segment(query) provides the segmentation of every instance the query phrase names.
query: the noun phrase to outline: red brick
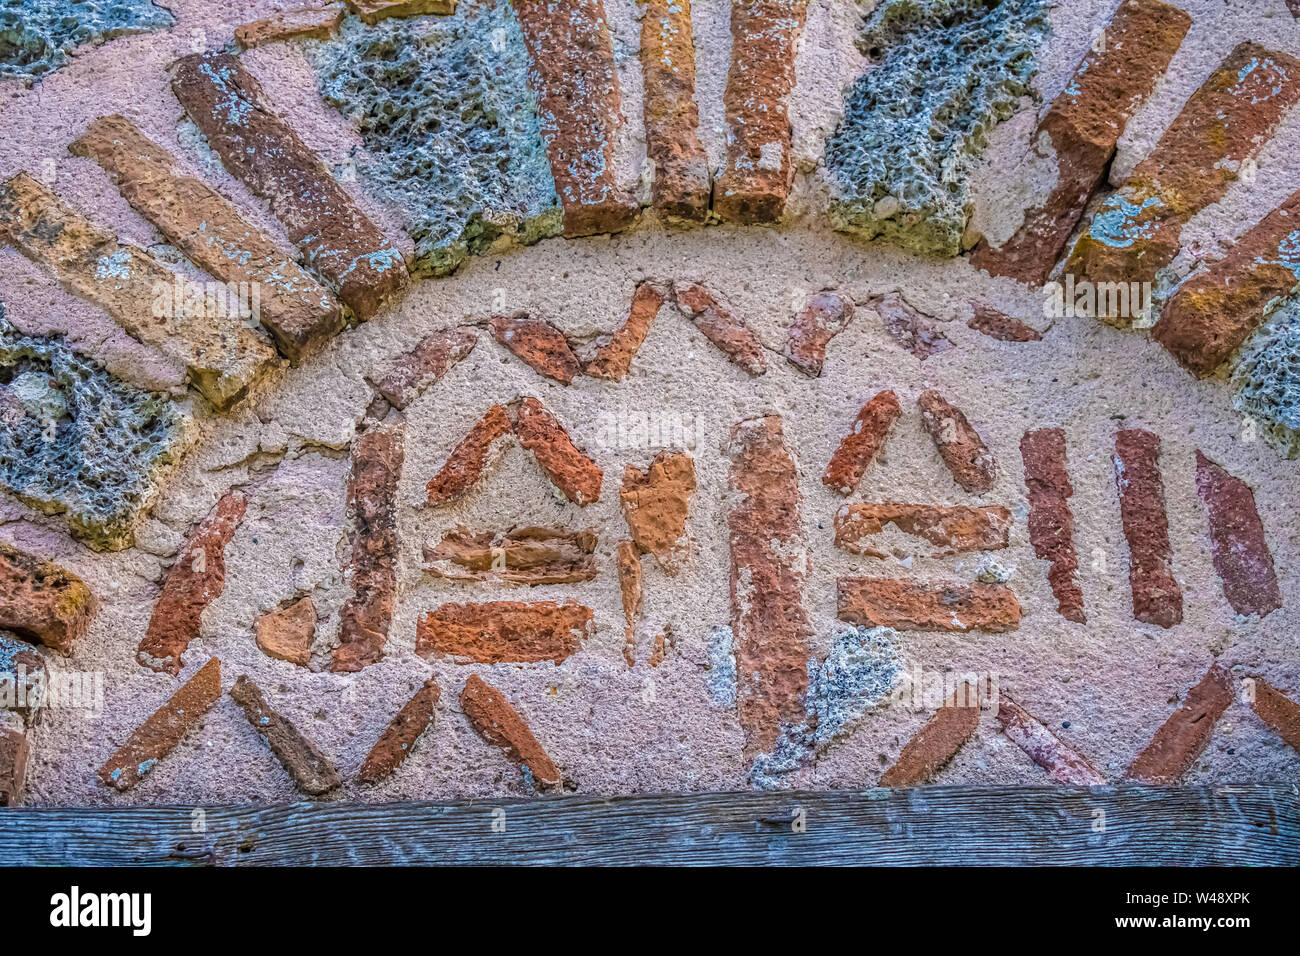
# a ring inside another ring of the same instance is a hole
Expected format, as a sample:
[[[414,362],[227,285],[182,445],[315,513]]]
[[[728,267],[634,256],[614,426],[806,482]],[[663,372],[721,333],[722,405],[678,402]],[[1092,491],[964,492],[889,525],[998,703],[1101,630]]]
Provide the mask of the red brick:
[[[70,654],[73,643],[85,635],[97,611],[97,602],[86,584],[79,577],[54,564],[0,541],[0,628],[25,640],[42,644],[64,655]]]
[[[521,445],[533,454],[538,464],[547,477],[571,502],[584,506],[598,501],[604,473],[594,461],[574,445],[567,432],[555,416],[536,398],[526,397],[517,404],[514,431]]]
[[[918,400],[924,426],[931,437],[944,462],[959,485],[968,492],[983,493],[992,488],[996,475],[996,464],[992,454],[964,414],[935,390],[931,389],[922,393]]]
[[[224,551],[243,519],[247,504],[245,493],[234,488],[222,497],[211,514],[193,528],[165,580],[145,634],[137,651],[137,661],[150,669],[178,675],[183,665],[182,654],[200,632],[202,612],[224,591],[226,569]]]
[[[1074,494],[1067,470],[1065,431],[1059,427],[1026,431],[1020,442],[1029,507],[1028,526],[1031,541],[1037,557],[1050,562],[1048,579],[1062,617],[1077,623],[1086,623],[1083,594],[1077,579],[1078,561],[1073,539],[1074,522],[1068,499]]]
[[[421,617],[417,624],[416,653],[424,658],[449,656],[479,663],[529,663],[548,660],[558,664],[579,650],[583,641],[594,632],[593,611],[589,608],[575,603],[495,601],[475,604],[445,604]]]
[[[562,783],[560,772],[520,715],[511,707],[499,690],[488,684],[476,675],[471,675],[467,680],[460,699],[462,710],[476,731],[488,742],[504,750],[508,758],[520,766],[526,778],[540,790],[556,788]]]
[[[0,731],[0,807],[17,806],[21,801],[29,755],[29,747],[24,729],[18,727],[2,727]]]
[[[787,360],[796,368],[810,377],[819,377],[823,367],[827,346],[831,339],[846,328],[853,317],[855,308],[852,300],[840,292],[832,290],[820,292],[811,297],[790,328],[785,353]]]
[[[675,576],[689,549],[686,527],[690,501],[696,489],[694,462],[689,454],[664,452],[659,453],[644,471],[630,464],[626,467],[620,494],[623,514],[634,542],[641,552],[650,553],[667,573]]]
[[[1129,577],[1136,620],[1168,628],[1182,621],[1182,598],[1180,586],[1173,574],[1163,485],[1159,468],[1160,438],[1147,430],[1131,429],[1117,432],[1114,460],[1123,527],[1130,553]]]
[[[1215,664],[1196,686],[1189,691],[1181,704],[1156,732],[1151,741],[1129,766],[1126,776],[1140,782],[1155,785],[1173,785],[1189,770],[1207,745],[1217,722],[1232,701],[1234,694],[1233,681],[1228,671]]]
[[[644,118],[648,156],[654,164],[653,203],[658,212],[669,218],[705,223],[709,213],[711,187],[708,157],[698,137],[699,116],[695,96],[695,58],[690,0],[648,0],[643,14],[640,51],[644,86]]]
[[[1091,46],[1062,93],[1058,95],[1038,126],[1036,140],[1046,137],[1056,158],[1057,183],[1043,204],[1027,212],[1023,224],[1014,237],[998,248],[982,240],[970,259],[973,265],[994,275],[1008,276],[1030,284],[1042,284],[1058,261],[1091,196],[1101,187],[1116,153],[1117,143],[1132,116],[1155,89],[1192,23],[1190,15],[1158,0],[1122,0],[1105,29],[1102,43]]]
[[[433,333],[422,340],[410,353],[403,355],[388,363],[376,377],[375,386],[388,402],[396,408],[403,410],[468,355],[478,340],[478,331],[471,327],[461,326]]]
[[[629,668],[635,665],[636,627],[642,599],[642,569],[640,555],[632,540],[624,540],[619,543],[616,553],[616,562],[625,622],[624,658]]]
[[[538,102],[552,172],[564,212],[564,233],[570,237],[617,231],[629,226],[640,208],[616,183],[614,144],[621,121],[621,97],[610,32],[602,0],[569,0],[561,5],[548,0],[515,0],[514,5],[531,59],[530,79]]]
[[[513,424],[507,408],[495,403],[458,444],[440,470],[427,484],[427,496],[429,505],[442,505],[463,497],[478,481],[487,467],[494,444],[503,436],[512,432]]]
[[[880,578],[839,578],[838,583],[838,618],[864,626],[886,626],[905,630],[928,631],[964,631],[975,630],[997,633],[1018,629],[1022,609],[1014,594],[1005,586],[998,584],[947,582],[928,584],[898,579]]]
[[[732,0],[731,7],[731,61],[724,98],[729,131],[726,163],[714,189],[714,212],[725,221],[744,223],[765,223],[780,220],[795,174],[791,148],[792,131],[786,102],[795,85],[795,53],[806,15],[807,0]]]
[[[912,307],[897,293],[890,293],[871,297],[867,304],[881,317],[885,331],[918,360],[923,361],[932,356],[951,350],[954,346],[939,329],[935,321]]]
[[[597,340],[590,359],[585,363],[584,371],[589,376],[618,382],[627,375],[634,357],[642,345],[665,299],[663,291],[650,281],[643,281],[636,288],[628,317],[620,328],[610,335]]]
[[[736,658],[738,715],[745,739],[744,753],[748,760],[775,749],[784,727],[799,726],[805,721],[804,698],[808,684],[809,639],[812,631],[802,602],[808,559],[802,532],[797,469],[784,440],[780,417],[770,416],[740,421],[731,431],[729,487],[737,500],[728,517],[731,560],[730,583],[731,619]]]
[[[893,424],[902,413],[896,394],[891,390],[884,390],[867,402],[860,411],[849,434],[843,439],[832,457],[822,478],[823,483],[845,495],[850,494],[857,486],[866,470],[884,443]]]
[[[974,687],[963,685],[966,689],[961,698],[963,704],[952,698],[939,708],[931,719],[905,746],[895,762],[877,782],[880,787],[902,788],[918,786],[927,782],[950,762],[959,750],[978,730],[980,712]]]
[[[361,320],[369,318],[405,289],[410,279],[402,255],[352,201],[321,161],[274,111],[256,79],[241,66],[238,58],[224,53],[189,54],[175,63],[172,90],[228,170],[268,203],[310,265]]]
[[[245,675],[239,677],[229,692],[230,697],[239,705],[251,725],[261,735],[302,793],[314,796],[325,794],[342,785],[342,780],[332,762],[287,719],[272,709],[257,684]]]
[[[941,557],[963,552],[1001,549],[1007,547],[1011,520],[1010,510],[1003,506],[980,507],[927,505],[885,502],[848,504],[836,514],[834,521],[836,546],[851,553],[883,558],[888,554],[872,547],[865,539],[882,533],[886,525],[892,524],[905,533],[923,538],[940,548],[930,556]]]
[[[549,322],[524,315],[509,317],[497,316],[490,319],[488,325],[496,341],[505,347],[541,374],[568,385],[582,370],[581,364],[563,334]]]
[[[255,623],[256,643],[261,651],[270,657],[305,667],[310,661],[310,650],[315,636],[317,613],[310,596],[303,596],[288,606],[267,613],[259,617]]]
[[[1070,786],[1097,786],[1106,784],[1105,777],[1082,756],[1069,747],[1045,726],[1004,693],[999,693],[997,703],[997,718],[1005,735],[1022,750],[1039,766],[1046,770],[1050,779],[1059,784]]]
[[[244,24],[234,30],[235,39],[241,48],[246,50],[270,43],[293,39],[327,39],[340,24],[343,14],[343,6],[335,4],[325,6],[295,8],[271,17]]]
[[[368,754],[359,773],[359,780],[364,784],[375,784],[392,775],[405,760],[422,734],[433,727],[436,708],[440,694],[434,678],[430,678],[401,709],[385,729]]]
[[[219,660],[214,656],[152,714],[100,768],[97,774],[104,783],[121,791],[131,790],[159,760],[167,757],[220,698],[222,690]]]
[[[1261,678],[1254,678],[1254,699],[1250,702],[1255,713],[1289,745],[1300,753],[1300,706]]]
[[[721,305],[707,289],[698,283],[675,283],[675,295],[677,304],[703,334],[729,357],[732,362],[754,376],[762,375],[766,370],[766,360],[763,346],[746,324]]]
[[[967,323],[970,328],[988,336],[1002,341],[1019,342],[1039,341],[1043,338],[1039,332],[1017,319],[983,304],[976,304],[973,318]]]
[[[537,585],[584,582],[594,579],[597,572],[594,557],[597,535],[591,531],[573,531],[531,526],[499,531],[487,531],[474,534],[461,527],[445,534],[438,546],[424,549],[425,570],[439,577],[467,581],[489,581],[519,585]]]
[[[1224,594],[1236,614],[1265,616],[1282,606],[1282,600],[1272,558],[1256,506],[1253,492],[1248,485],[1208,459],[1198,450],[1196,455],[1198,493],[1208,512],[1210,535],[1214,550],[1213,563],[1223,583]]]
[[[374,24],[391,17],[407,17],[434,14],[454,14],[456,0],[346,0],[350,10],[358,15],[366,24]]]

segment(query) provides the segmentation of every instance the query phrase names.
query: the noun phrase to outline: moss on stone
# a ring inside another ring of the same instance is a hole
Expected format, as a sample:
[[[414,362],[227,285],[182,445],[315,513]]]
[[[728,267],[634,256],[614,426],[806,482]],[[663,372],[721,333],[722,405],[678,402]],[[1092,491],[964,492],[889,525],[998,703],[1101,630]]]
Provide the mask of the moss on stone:
[[[989,131],[1016,111],[1018,100],[1030,92],[1029,82],[1037,70],[1036,51],[1048,31],[1047,0],[884,0],[866,15],[858,46],[874,63],[848,92],[843,119],[826,144],[825,164],[831,193],[830,218],[835,228],[870,239],[881,236],[922,254],[956,256],[973,209],[968,180],[987,143]]]
[[[73,48],[90,41],[167,28],[173,24],[172,15],[149,0],[0,0],[0,79],[15,77],[35,78],[65,65]]]
[[[1273,314],[1272,318],[1242,347],[1240,360],[1233,374],[1233,384],[1236,390],[1233,402],[1236,409],[1254,420],[1257,432],[1284,457],[1291,459],[1300,456],[1300,299],[1293,299]]]
[[[307,52],[318,74],[323,97],[351,121],[363,139],[368,155],[357,165],[368,186],[403,210],[406,230],[416,244],[412,271],[418,275],[446,275],[504,234],[526,244],[562,232],[562,212],[542,138],[537,102],[527,82],[528,54],[512,5],[506,0],[464,0],[452,16],[386,20],[371,28],[355,17],[346,18],[337,39],[307,43]]]

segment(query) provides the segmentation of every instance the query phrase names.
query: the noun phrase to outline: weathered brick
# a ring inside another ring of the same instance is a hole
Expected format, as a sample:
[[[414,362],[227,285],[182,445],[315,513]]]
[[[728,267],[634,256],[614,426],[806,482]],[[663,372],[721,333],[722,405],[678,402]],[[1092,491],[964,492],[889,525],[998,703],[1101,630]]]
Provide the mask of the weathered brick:
[[[172,90],[228,170],[247,185],[253,193],[267,201],[293,241],[301,248],[308,264],[361,320],[367,319],[406,288],[409,276],[401,253],[360,210],[319,159],[275,112],[256,79],[241,66],[238,58],[223,52],[183,56],[174,66]]]
[[[29,752],[29,747],[25,732],[21,727],[6,726],[0,728],[0,807],[16,806],[20,803],[25,781]]]
[[[1097,786],[1106,784],[1104,776],[1085,758],[1069,747],[1045,726],[1003,692],[999,694],[997,704],[997,718],[1004,734],[1042,768],[1054,782],[1068,786]]]
[[[1300,190],[1233,242],[1228,254],[1205,271],[1183,282],[1167,304],[1151,333],[1180,363],[1200,377],[1208,376],[1244,342],[1274,305],[1300,287]]]
[[[157,308],[160,288],[174,289],[184,281],[146,252],[98,228],[62,202],[42,184],[26,173],[18,173],[0,187],[0,239],[10,242],[27,257],[49,269],[62,286],[105,310],[125,332],[186,368],[191,382],[217,409],[224,409],[243,396],[260,374],[275,362],[275,351],[230,310],[192,309],[189,303],[167,303],[171,308]]]
[[[700,284],[679,282],[674,285],[675,298],[679,307],[705,336],[727,355],[732,362],[754,376],[762,375],[766,370],[766,360],[762,344],[746,324],[721,305],[707,289]]]
[[[404,460],[405,422],[398,421],[371,426],[352,443],[352,468],[347,491],[348,512],[353,522],[350,559],[343,570],[354,594],[340,608],[340,644],[332,653],[332,671],[354,672],[380,660],[387,640],[397,589],[397,491]]]
[[[786,102],[795,85],[795,54],[806,16],[807,0],[732,0],[731,7],[731,59],[724,99],[729,130],[726,163],[714,189],[714,212],[725,221],[744,223],[765,223],[780,220],[795,174],[791,147],[792,133]]]
[[[1294,749],[1300,753],[1300,707],[1277,689],[1261,678],[1253,678],[1254,694],[1251,704],[1253,711]]]
[[[376,376],[375,386],[388,402],[402,411],[412,402],[469,354],[479,339],[477,330],[466,325],[433,333],[422,340],[413,350],[387,363]]]
[[[613,333],[597,340],[583,371],[589,376],[618,382],[627,375],[634,357],[643,343],[665,299],[663,291],[655,284],[647,280],[637,286],[628,316],[623,325]]]
[[[738,714],[745,738],[745,757],[751,760],[776,748],[783,727],[800,726],[806,721],[804,699],[808,686],[809,639],[812,631],[802,602],[808,559],[802,535],[797,469],[785,442],[780,417],[768,416],[740,421],[731,431],[729,487],[737,501],[729,515],[731,623],[738,681],[737,694]]]
[[[544,137],[557,191],[564,209],[564,234],[571,237],[618,231],[630,225],[640,207],[616,184],[614,144],[621,121],[621,96],[610,32],[602,0],[572,0],[560,5],[548,0],[515,0],[514,5],[531,58],[530,80],[537,95]]]
[[[1152,433],[1141,429],[1130,429],[1117,432],[1114,462],[1123,528],[1130,552],[1130,583],[1136,620],[1168,628],[1182,621],[1182,598],[1180,586],[1173,574],[1163,485],[1159,468],[1160,438]]]
[[[342,785],[342,780],[332,762],[286,718],[272,709],[258,685],[245,675],[241,675],[228,693],[242,709],[249,722],[263,738],[296,785],[303,793],[314,796],[325,794]]]
[[[247,50],[269,43],[293,39],[327,39],[340,24],[343,14],[343,7],[337,3],[324,6],[314,6],[291,9],[271,17],[244,24],[235,29],[234,36],[241,49]]]
[[[1020,442],[1029,507],[1028,524],[1030,539],[1037,557],[1050,562],[1048,577],[1061,616],[1077,623],[1086,623],[1083,594],[1077,579],[1078,559],[1073,540],[1074,520],[1068,501],[1073,492],[1066,465],[1066,442],[1064,429],[1049,428],[1027,431]]]
[[[961,692],[951,697],[904,747],[895,763],[882,775],[877,785],[881,787],[903,788],[916,786],[926,783],[949,763],[960,749],[977,732],[980,714],[975,687],[965,683]]]
[[[529,526],[510,528],[504,531],[486,531],[475,534],[461,527],[445,534],[437,546],[424,548],[424,569],[436,576],[454,580],[495,582],[519,585],[537,585],[584,582],[594,579],[597,572],[594,557],[597,535],[591,531],[575,531]]]
[[[889,523],[905,533],[923,538],[939,548],[931,557],[941,557],[963,552],[1001,549],[1007,547],[1011,520],[1010,510],[1002,506],[979,507],[930,505],[886,502],[845,505],[836,515],[834,521],[836,546],[851,553],[884,558],[888,553],[871,547],[867,539],[882,533]]]
[[[542,375],[567,384],[582,371],[582,366],[562,332],[547,321],[522,315],[512,317],[496,316],[489,320],[488,325],[496,341],[505,347]]]
[[[616,565],[625,620],[624,658],[629,668],[635,666],[636,626],[642,600],[642,568],[639,550],[630,539],[619,542],[616,552]]]
[[[669,575],[675,575],[689,551],[686,523],[691,499],[696,489],[694,462],[688,453],[659,452],[644,472],[630,463],[625,470],[620,495],[623,514],[633,540],[640,552],[653,554],[657,562]]]
[[[442,505],[463,497],[477,482],[487,467],[495,443],[502,437],[512,432],[513,425],[507,408],[495,403],[458,444],[440,470],[427,484],[427,496],[429,505]]]
[[[829,341],[846,328],[853,317],[855,308],[853,300],[839,291],[830,290],[817,293],[811,297],[790,328],[784,355],[794,367],[810,377],[816,378],[821,374]]]
[[[1236,614],[1265,616],[1282,606],[1282,599],[1272,558],[1256,506],[1253,492],[1249,486],[1206,457],[1198,450],[1196,454],[1198,494],[1207,509],[1215,569],[1223,583],[1224,594]]]
[[[903,347],[919,360],[923,361],[930,357],[950,350],[954,347],[950,340],[941,332],[933,319],[919,312],[896,293],[889,293],[869,298],[868,304],[881,318],[885,331]]]
[[[973,318],[968,323],[968,327],[988,336],[1002,341],[1017,342],[1039,341],[1043,338],[1039,332],[1017,319],[983,304],[976,304]]]
[[[24,640],[42,644],[63,655],[70,654],[74,642],[85,635],[97,610],[97,603],[89,588],[80,578],[54,563],[0,541],[0,627]]]
[[[974,630],[996,633],[1016,630],[1021,617],[1021,608],[1013,592],[1001,584],[946,582],[928,584],[900,579],[878,578],[840,578],[837,583],[839,619],[864,626],[884,626],[917,631],[963,631]]]
[[[968,492],[983,493],[992,488],[996,475],[996,464],[993,455],[962,411],[950,403],[937,391],[928,388],[918,399],[918,406],[921,410],[923,425],[931,437],[944,462],[958,484]]]
[[[1248,41],[1237,46],[1189,100],[1148,157],[1139,164],[1122,187],[1105,200],[1069,258],[1066,270],[1093,282],[1138,282],[1154,280],[1158,271],[1177,256],[1183,226],[1200,211],[1223,198],[1245,160],[1253,158],[1267,142],[1282,118],[1300,98],[1300,62],[1284,54],[1272,52]]]
[[[225,583],[224,549],[233,537],[245,514],[247,499],[242,491],[236,489],[227,492],[219,501],[212,514],[193,528],[165,580],[147,629],[137,651],[137,662],[151,669],[177,675],[183,665],[182,655],[190,643],[199,636],[202,611],[223,592]]]
[[[1234,694],[1233,680],[1226,669],[1216,664],[1206,674],[1198,684],[1189,691],[1177,709],[1156,732],[1148,745],[1131,763],[1126,774],[1130,779],[1153,785],[1173,785],[1189,770],[1207,745],[1217,722],[1232,701]]]
[[[474,729],[488,742],[504,750],[508,758],[520,766],[526,780],[537,789],[544,790],[558,787],[562,781],[560,772],[520,715],[511,707],[499,690],[488,684],[476,675],[471,675],[467,680],[460,699],[462,710]]]
[[[346,0],[349,9],[360,17],[365,23],[373,24],[390,17],[407,17],[433,14],[442,15],[454,13],[456,0]]]
[[[604,473],[593,460],[574,445],[567,432],[556,417],[537,398],[525,397],[515,407],[515,433],[522,447],[531,452],[547,478],[570,500],[581,507],[598,501]]]
[[[652,194],[654,207],[666,217],[704,223],[708,218],[711,188],[708,158],[698,136],[699,115],[695,95],[695,57],[690,0],[648,0],[643,14],[640,53],[644,85],[644,118],[648,156],[656,167]]]
[[[279,349],[295,363],[343,328],[342,307],[305,272],[243,218],[235,207],[204,183],[177,170],[175,157],[144,136],[126,117],[115,115],[96,119],[69,148],[72,153],[92,159],[110,173],[125,199],[191,260],[219,280],[256,290],[259,320],[274,336]]]
[[[6,631],[0,630],[0,709],[11,711],[22,718],[24,725],[30,726],[39,719],[43,705],[47,702],[48,672],[43,658],[33,645]]]
[[[1031,284],[1044,283],[1063,251],[1090,198],[1102,185],[1128,121],[1157,86],[1193,21],[1187,13],[1157,0],[1122,0],[1102,34],[1104,42],[1094,43],[1038,125],[1036,139],[1041,143],[1045,137],[1056,160],[1056,185],[1043,204],[1027,212],[1022,226],[1011,239],[997,248],[982,240],[971,257],[971,264],[994,275],[1006,276]]]
[[[126,742],[99,768],[98,775],[105,784],[123,792],[133,788],[157,762],[169,755],[219,699],[222,693],[220,661],[214,656],[132,733]]]
[[[449,656],[479,663],[529,663],[548,660],[558,664],[579,650],[583,641],[594,632],[593,611],[577,603],[495,601],[475,604],[449,603],[421,616],[417,624],[416,653],[424,658]]]
[[[392,775],[405,760],[422,734],[433,727],[440,692],[434,678],[429,678],[392,719],[368,754],[359,772],[359,780],[364,784],[375,784]]]
[[[310,596],[303,596],[287,606],[261,615],[255,622],[256,643],[261,651],[271,657],[305,667],[310,661],[311,646],[314,640],[317,621],[317,612]]]
[[[824,484],[845,495],[850,494],[857,486],[866,470],[884,443],[893,424],[902,413],[896,394],[891,390],[884,390],[867,402],[860,411],[849,434],[843,439],[832,457],[822,478]]]

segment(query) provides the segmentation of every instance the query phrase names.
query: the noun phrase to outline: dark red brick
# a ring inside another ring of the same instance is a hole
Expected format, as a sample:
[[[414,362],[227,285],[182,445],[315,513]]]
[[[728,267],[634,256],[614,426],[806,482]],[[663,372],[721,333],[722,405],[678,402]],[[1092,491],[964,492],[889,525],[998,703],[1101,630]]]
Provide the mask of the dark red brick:
[[[934,355],[951,350],[954,346],[939,329],[934,319],[921,313],[910,305],[897,293],[889,293],[884,295],[871,297],[867,303],[881,317],[885,331],[916,358],[923,361]]]
[[[1077,579],[1078,561],[1073,539],[1074,521],[1068,500],[1074,494],[1067,470],[1065,431],[1057,427],[1027,431],[1020,441],[1029,506],[1028,525],[1030,539],[1037,557],[1050,562],[1048,579],[1062,617],[1077,623],[1086,623],[1083,594]]]
[[[976,304],[973,318],[967,323],[970,328],[988,336],[1002,341],[1019,342],[1039,341],[1043,338],[1039,332],[1017,319],[983,304]]]
[[[918,786],[927,782],[950,762],[959,750],[977,732],[980,714],[975,689],[967,684],[963,693],[952,697],[939,708],[929,722],[906,744],[895,763],[882,775],[877,785],[881,787],[902,788]]]
[[[1130,583],[1136,620],[1168,628],[1182,621],[1182,590],[1173,574],[1163,484],[1159,468],[1160,438],[1150,432],[1138,428],[1117,432],[1114,460],[1123,527],[1130,553]]]
[[[375,386],[388,402],[396,408],[403,410],[420,395],[467,356],[477,342],[478,332],[473,327],[461,326],[433,333],[425,338],[410,352],[388,363],[376,377]]]
[[[1256,506],[1253,492],[1248,485],[1208,459],[1198,450],[1196,455],[1198,493],[1208,512],[1210,535],[1214,550],[1213,563],[1223,583],[1224,594],[1236,614],[1265,616],[1282,606],[1282,599],[1272,558]]]
[[[1255,713],[1289,745],[1300,753],[1300,706],[1261,678],[1253,678],[1254,694],[1251,704]]]
[[[343,783],[335,767],[313,742],[306,737],[287,719],[272,709],[257,684],[242,674],[228,693],[243,711],[249,722],[262,737],[298,787],[303,793],[313,796],[325,795]]]
[[[968,492],[983,493],[992,488],[996,475],[996,465],[993,455],[962,411],[951,404],[937,391],[929,388],[918,399],[918,405],[921,410],[923,425],[932,438],[941,457],[958,484]]]
[[[476,675],[471,675],[467,680],[460,698],[462,710],[474,729],[488,742],[504,750],[507,757],[518,765],[528,781],[540,790],[554,789],[562,783],[560,772],[521,716],[511,707],[499,690],[488,684]]]

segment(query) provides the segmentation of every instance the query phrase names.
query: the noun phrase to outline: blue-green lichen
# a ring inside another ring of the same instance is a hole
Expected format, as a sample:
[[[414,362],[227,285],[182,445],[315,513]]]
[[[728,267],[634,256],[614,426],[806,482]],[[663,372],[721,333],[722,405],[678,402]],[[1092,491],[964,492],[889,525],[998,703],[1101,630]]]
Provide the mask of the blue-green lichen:
[[[843,119],[826,144],[825,163],[831,198],[829,213],[834,228],[870,239],[880,236],[925,255],[957,256],[973,209],[969,179],[985,148],[990,130],[1015,112],[1037,69],[1036,51],[1048,32],[1047,0],[883,0],[866,17],[858,46],[873,63],[847,94]]]
[[[1290,459],[1300,456],[1300,299],[1292,299],[1275,312],[1272,317],[1241,349],[1241,358],[1233,374],[1234,407],[1249,419],[1243,427],[1269,443],[1283,456]]]
[[[85,42],[168,28],[174,23],[171,14],[149,0],[0,0],[0,79],[18,77],[32,79],[66,65],[72,50]]]
[[[350,120],[361,136],[366,151],[357,168],[369,187],[401,209],[416,249],[411,271],[418,275],[445,275],[505,234],[526,245],[563,231],[562,212],[542,136],[537,101],[528,84],[528,54],[514,9],[508,0],[464,0],[453,15],[387,20],[368,27],[355,17],[346,18],[336,39],[306,43],[308,55],[316,70],[324,99]]]

